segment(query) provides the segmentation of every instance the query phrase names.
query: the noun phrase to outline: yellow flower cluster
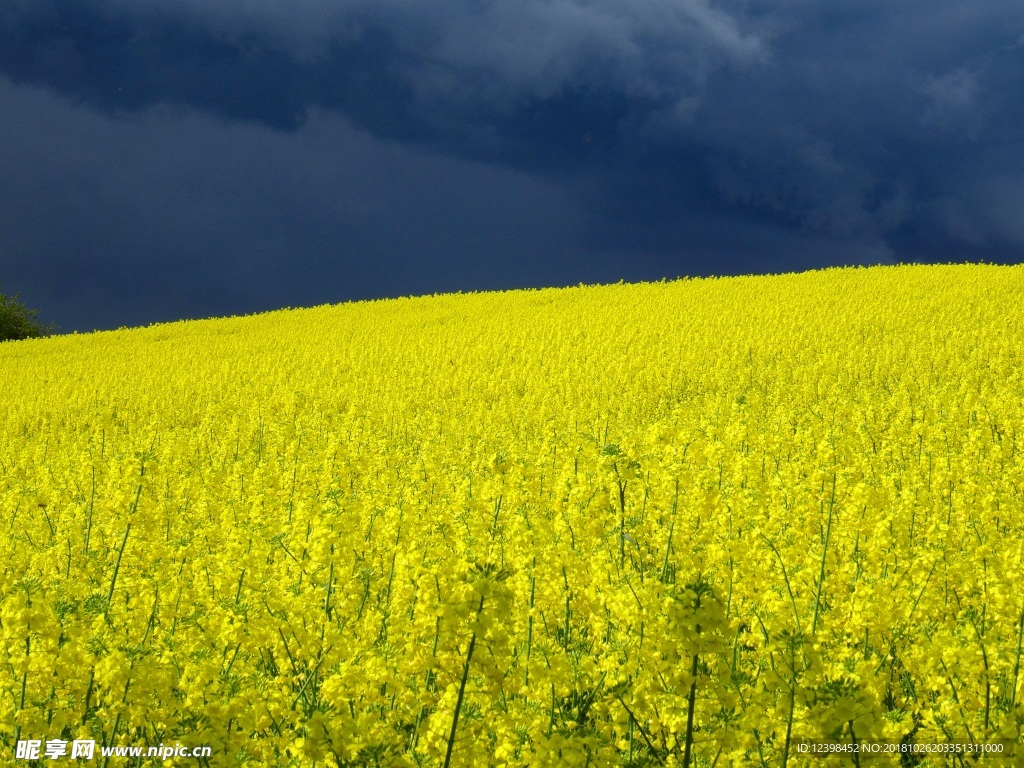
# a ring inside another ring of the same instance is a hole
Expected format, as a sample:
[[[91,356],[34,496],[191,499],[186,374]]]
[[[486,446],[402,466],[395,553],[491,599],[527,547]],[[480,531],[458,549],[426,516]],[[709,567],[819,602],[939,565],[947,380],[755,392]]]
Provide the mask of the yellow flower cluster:
[[[0,345],[0,638],[0,743],[10,757],[17,739],[82,738],[113,745],[210,745],[211,765],[310,766],[776,766],[860,764],[852,753],[821,759],[801,750],[810,743],[989,744],[1014,765],[1024,723],[1024,268],[977,265],[826,270],[806,274],[443,296],[361,303]],[[873,755],[872,765],[971,764],[975,754]]]

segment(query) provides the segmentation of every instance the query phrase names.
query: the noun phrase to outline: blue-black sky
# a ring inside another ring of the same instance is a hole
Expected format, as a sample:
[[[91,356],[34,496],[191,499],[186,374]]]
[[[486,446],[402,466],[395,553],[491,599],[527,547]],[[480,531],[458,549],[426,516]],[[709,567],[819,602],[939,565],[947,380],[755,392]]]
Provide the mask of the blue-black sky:
[[[839,264],[1024,260],[1024,5],[1017,0],[843,0],[324,0],[0,0],[0,284],[70,331],[408,294],[796,270]]]

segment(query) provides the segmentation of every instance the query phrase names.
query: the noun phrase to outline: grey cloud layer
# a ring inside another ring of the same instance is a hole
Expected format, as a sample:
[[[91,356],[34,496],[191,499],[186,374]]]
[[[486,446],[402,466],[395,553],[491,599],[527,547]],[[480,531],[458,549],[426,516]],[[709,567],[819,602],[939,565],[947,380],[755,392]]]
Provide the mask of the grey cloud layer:
[[[356,41],[365,25],[379,26],[393,32],[398,46],[428,68],[432,65],[462,73],[484,72],[513,89],[539,96],[580,76],[591,60],[608,60],[623,87],[644,90],[663,87],[666,79],[693,77],[707,58],[751,59],[762,53],[758,37],[743,33],[732,16],[702,0],[589,0],[456,0],[444,3],[401,0],[297,0],[293,2],[228,0],[219,3],[206,0],[108,0],[108,9],[140,18],[156,14],[204,27],[208,33],[238,42],[253,34],[263,35],[307,60],[328,54],[332,43]]]
[[[861,0],[828,4],[797,0],[454,0],[449,2],[398,0],[16,0],[0,12],[0,67],[15,82],[42,84],[73,98],[114,111],[139,110],[164,101],[289,130],[301,125],[310,107],[339,112],[378,136],[558,175],[581,188],[605,214],[609,237],[625,236],[637,205],[661,212],[663,225],[702,210],[829,238],[846,248],[852,243],[913,258],[943,259],[980,249],[996,259],[1013,258],[1024,246],[1020,206],[1024,193],[1024,10],[1019,2],[964,3],[960,0]],[[653,175],[676,178],[668,187],[642,183]],[[584,189],[600,177],[601,192]]]

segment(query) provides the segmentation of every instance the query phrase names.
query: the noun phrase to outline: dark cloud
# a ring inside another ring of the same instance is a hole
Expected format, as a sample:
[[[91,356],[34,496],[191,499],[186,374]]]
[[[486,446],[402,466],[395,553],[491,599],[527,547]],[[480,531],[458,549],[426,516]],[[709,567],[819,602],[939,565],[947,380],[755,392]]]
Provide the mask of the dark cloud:
[[[161,317],[285,303],[450,289],[783,269],[896,260],[1021,260],[1024,236],[1024,5],[1002,1],[974,5],[953,0],[861,0],[831,5],[799,0],[451,0],[427,3],[386,0],[9,0],[0,9],[0,71],[14,85],[0,91],[4,172],[20,179],[2,198],[7,253],[36,254],[46,245],[63,266],[49,282],[80,286],[104,263],[128,286],[163,286]],[[46,165],[42,141],[64,146],[62,158]],[[63,107],[25,88],[42,88],[66,101]],[[7,271],[26,281],[32,270],[23,263]],[[31,200],[59,200],[63,215]],[[80,138],[60,135],[70,125]]]
[[[337,116],[314,111],[303,130],[293,135],[250,123],[223,123],[199,114],[175,115],[163,106],[131,119],[114,118],[58,101],[38,91],[0,84],[0,102],[11,107],[0,120],[0,260],[5,287],[20,288],[49,316],[68,328],[86,329],[367,298],[458,290],[530,286],[538,273],[559,284],[616,279],[622,265],[578,262],[587,217],[569,193],[550,181],[494,164],[448,158],[380,141]]]

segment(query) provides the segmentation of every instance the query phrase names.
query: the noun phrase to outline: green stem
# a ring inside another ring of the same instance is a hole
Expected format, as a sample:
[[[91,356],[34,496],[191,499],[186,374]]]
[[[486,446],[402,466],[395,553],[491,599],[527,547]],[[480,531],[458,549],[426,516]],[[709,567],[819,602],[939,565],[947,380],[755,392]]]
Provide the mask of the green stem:
[[[852,719],[848,721],[851,738],[855,750],[853,753],[853,759],[855,768],[860,768],[861,765],[858,751],[859,747],[859,742],[854,731],[854,723]]]
[[[19,713],[24,710],[27,685],[27,679],[30,650],[30,636],[27,636],[25,647],[26,667],[22,679],[19,705],[18,709]],[[20,737],[21,728],[20,724],[15,727],[14,741],[17,743]]]
[[[529,609],[527,628],[526,668],[524,675],[524,686],[528,686],[529,682],[529,663],[531,658],[532,648],[532,640],[534,619],[533,614],[535,599],[535,576],[531,575],[531,585]],[[534,559],[534,567],[535,565],[535,557]]]
[[[325,606],[325,611],[328,621],[331,621],[331,600],[333,584],[333,579],[334,565],[332,560],[329,567],[329,577],[326,591]]]
[[[1021,614],[1020,621],[1017,622],[1017,654],[1014,660],[1014,683],[1010,697],[1010,707],[1013,708],[1017,702],[1017,680],[1021,670],[1021,640],[1024,640],[1024,603],[1021,603]]]
[[[795,668],[795,643],[790,638],[791,662],[791,673],[789,697],[789,704],[787,720],[787,725],[782,764],[782,768],[786,768],[788,761],[791,742],[792,728],[795,704],[796,669]]]
[[[790,598],[796,624],[797,631],[802,634],[802,630],[794,594],[792,590],[790,581],[781,554],[775,546],[774,543],[762,534],[762,536],[776,555],[780,563],[788,593]]]
[[[646,730],[640,723],[633,712],[628,706],[620,694],[617,698],[629,716],[630,738],[630,753],[629,762],[633,763],[632,753],[633,729],[634,725],[640,732],[650,752],[660,765],[666,764],[660,753],[651,740]]]
[[[464,696],[476,640],[476,630],[474,629],[469,645],[456,703],[453,715],[453,719],[447,743],[446,755],[444,762],[444,768],[449,768],[453,751],[457,725]],[[481,595],[480,602],[475,616],[479,617],[484,605],[484,596]]]
[[[821,561],[812,625],[812,636],[815,632],[818,619],[823,585],[825,574],[827,552],[829,544],[831,526],[833,517],[833,512],[835,496],[836,480],[836,473],[833,471],[833,479],[827,524]]]
[[[84,547],[84,553],[88,555],[91,533],[95,495],[95,466],[93,466],[91,472],[91,485],[90,504],[87,519],[87,524]]]
[[[675,497],[673,502],[671,523],[663,563],[661,578],[662,583],[668,583],[668,573],[669,559],[672,548],[672,542],[678,502],[679,486],[679,481],[676,477],[675,488]]]
[[[1022,602],[1022,609],[1020,618],[1018,622],[1018,639],[1015,658],[1013,681],[1011,692],[1011,708],[1015,706],[1018,680],[1020,668],[1022,645],[1022,640],[1024,640],[1024,602]]]
[[[698,654],[694,653],[692,658],[691,669],[691,684],[688,699],[688,708],[683,763],[683,768],[689,768],[693,741],[693,725],[694,719],[696,690],[698,666]]]
[[[104,612],[104,617],[107,618],[109,612],[119,570],[122,560],[123,554],[131,527],[131,521],[129,521],[119,549],[109,589]],[[137,497],[136,506],[138,501]]]

